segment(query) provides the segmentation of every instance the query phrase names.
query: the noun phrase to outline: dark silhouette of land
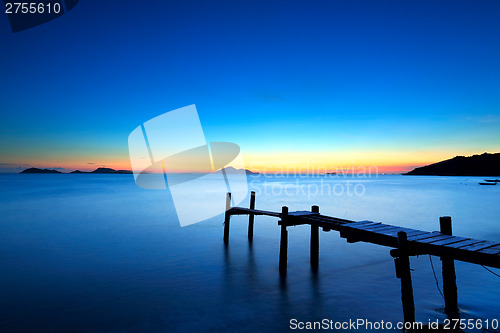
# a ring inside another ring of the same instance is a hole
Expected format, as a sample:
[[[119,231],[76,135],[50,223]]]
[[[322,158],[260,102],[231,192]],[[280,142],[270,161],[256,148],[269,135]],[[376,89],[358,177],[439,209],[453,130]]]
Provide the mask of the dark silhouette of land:
[[[467,157],[463,156],[457,156],[451,159],[446,160],[426,166],[416,168],[409,172],[403,175],[425,175],[448,176],[500,176],[500,153],[484,153],[480,155],[475,155]]]
[[[106,168],[100,167],[95,170],[90,172],[86,172],[78,170],[72,171],[71,173],[83,174],[87,173],[96,174],[132,174],[132,171],[126,170],[115,170],[110,168]]]
[[[229,167],[222,168],[224,169],[226,173],[232,174],[234,173],[236,174],[241,172],[244,171],[248,174],[260,174],[257,172],[253,172],[249,170],[245,169],[237,169],[233,167],[229,166]]]
[[[58,173],[62,173],[62,172],[52,169],[45,169],[33,168],[30,168],[26,169],[19,173],[45,173],[43,174],[52,173],[50,174]]]
[[[86,172],[78,170],[76,170],[69,173],[76,174],[132,174],[132,171],[126,170],[116,170],[109,168],[104,168],[100,167],[95,170],[90,172]],[[45,173],[56,173],[61,174],[62,172],[56,170],[50,169],[28,168],[19,173],[38,173],[36,174]]]
[[[89,172],[77,170],[70,172],[72,174],[131,174],[134,172],[127,170],[117,170],[110,168],[99,167],[95,170]],[[19,173],[63,173],[57,170],[45,169],[33,168],[29,168]],[[260,174],[255,172],[244,169],[236,169],[232,167],[227,167],[223,169],[227,172],[225,173],[233,174],[238,173],[245,170],[247,174]]]

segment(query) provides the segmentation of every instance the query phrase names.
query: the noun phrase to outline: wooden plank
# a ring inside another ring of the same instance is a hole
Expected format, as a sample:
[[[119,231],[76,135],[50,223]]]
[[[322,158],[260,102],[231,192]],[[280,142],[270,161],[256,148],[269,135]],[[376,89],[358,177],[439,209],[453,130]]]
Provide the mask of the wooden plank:
[[[381,225],[381,223],[375,223],[371,225],[367,225],[355,226],[347,225],[348,227],[360,230],[363,230],[368,227],[376,224],[379,225]]]
[[[417,241],[423,239],[436,237],[441,235],[440,233],[436,233],[428,232],[428,233],[415,236],[409,237],[408,238],[409,241]]]
[[[487,241],[482,241],[482,242],[468,246],[460,247],[460,250],[473,251],[478,251],[486,248],[491,247],[498,245],[500,245],[500,243],[498,243]]]
[[[384,228],[373,230],[366,230],[380,235],[382,235],[396,237],[399,231],[407,231],[403,228],[397,227],[391,227],[389,228]]]
[[[357,231],[364,230],[364,228],[370,226],[370,225],[353,226],[351,226],[347,224],[342,226],[346,227],[350,230],[355,230]]]
[[[393,226],[385,224],[378,222],[373,222],[375,223],[369,226],[366,226],[366,228],[364,227],[363,229],[380,228],[383,227],[393,227]]]
[[[426,234],[430,232],[426,231],[425,231],[414,229],[403,227],[396,227],[400,230],[398,231],[403,231],[407,233],[407,237],[411,236],[409,235],[414,236],[420,234]],[[393,231],[389,231],[381,231],[381,233],[387,234],[389,235],[393,233]],[[396,230],[395,229],[394,232],[396,232],[396,236],[397,234]]]
[[[330,219],[319,216],[309,215],[311,216],[308,216],[300,217],[309,220],[325,223],[333,224],[336,225],[345,224],[345,222],[341,220]]]
[[[344,219],[333,217],[323,215],[319,214],[318,218],[320,218],[326,221],[330,221],[330,222],[342,224],[347,223],[354,223],[355,221]]]
[[[306,211],[293,211],[295,212],[291,212],[287,215],[292,216],[303,216],[314,215],[318,215],[320,214],[316,212]]]
[[[407,237],[416,236],[426,234],[429,232],[427,231],[425,231],[413,229],[408,229],[411,230],[407,232]]]
[[[407,232],[407,237],[419,236],[421,235],[428,234],[428,232],[419,232],[409,231],[411,232]],[[387,236],[392,237],[393,237],[397,238],[398,230],[393,231],[383,232],[381,233]],[[407,231],[403,230],[401,231],[405,231],[405,232]]]
[[[463,241],[458,243],[448,244],[447,243],[446,247],[454,248],[457,248],[466,246],[476,244],[483,241],[475,239],[474,239],[467,239]]]
[[[478,251],[478,252],[488,254],[500,254],[500,246],[495,246],[484,249]]]
[[[265,215],[270,216],[279,217],[280,213],[267,211],[251,209],[240,207],[234,207],[229,210],[229,214],[236,215],[246,215],[251,213],[257,215]]]
[[[444,235],[440,234],[439,236],[430,238],[423,239],[416,241],[419,243],[429,243],[442,240],[447,240],[452,238],[455,236]]]
[[[318,214],[314,215],[309,215],[299,216],[295,217],[300,219],[305,221],[309,221],[313,223],[325,223],[330,224],[335,226],[347,224],[349,224],[352,222],[346,220],[331,218],[327,218]]]
[[[360,226],[365,225],[371,225],[376,223],[372,221],[361,221],[359,222],[353,222],[346,224],[347,226],[352,227]]]
[[[392,236],[396,237],[399,231],[403,231],[406,232],[407,236],[407,237],[414,236],[421,234],[426,234],[429,232],[412,229],[399,227],[395,227],[394,229],[390,229],[378,231],[378,233],[383,234],[388,236]]]
[[[465,240],[468,240],[468,238],[453,236],[453,237],[449,239],[439,240],[433,241],[428,243],[437,246],[441,246],[456,243],[461,242]]]
[[[381,225],[366,227],[368,228],[364,228],[365,231],[369,231],[376,232],[383,230],[390,229],[398,228],[401,229],[401,227],[389,225],[381,224]]]
[[[400,230],[402,229],[395,227],[397,228],[391,227],[383,227],[385,228],[375,229],[363,229],[364,232],[369,232],[378,235],[386,235],[382,232],[387,231],[396,230]]]
[[[369,220],[363,220],[361,221],[354,221],[350,223],[355,224],[370,223],[377,223],[377,222]]]

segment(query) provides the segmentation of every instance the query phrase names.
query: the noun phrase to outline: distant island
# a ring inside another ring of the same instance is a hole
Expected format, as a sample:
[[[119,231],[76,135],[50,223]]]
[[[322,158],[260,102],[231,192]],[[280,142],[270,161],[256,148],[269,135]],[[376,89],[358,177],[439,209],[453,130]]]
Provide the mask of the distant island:
[[[500,176],[500,153],[484,153],[480,155],[475,155],[467,157],[463,156],[457,156],[451,159],[446,160],[426,166],[416,168],[413,170],[402,175],[425,175],[448,176]]]
[[[132,171],[124,170],[116,170],[109,168],[104,168],[100,167],[95,170],[90,172],[86,172],[78,170],[76,170],[69,173],[76,174],[132,174]],[[50,169],[28,168],[19,173],[35,173],[39,174],[41,173],[45,174],[50,173],[54,174],[55,173],[61,174],[62,172],[56,170]]]
[[[45,169],[33,168],[30,168],[26,169],[19,173],[45,173],[43,174],[50,173],[52,174],[57,173],[62,173],[62,172],[52,169]]]
[[[86,172],[78,170],[73,171],[70,173],[75,174],[83,174],[87,173],[96,174],[132,174],[132,171],[126,170],[116,170],[109,168],[100,167],[95,170],[90,172]]]
[[[256,175],[260,173],[257,172],[253,172],[249,170],[245,169],[237,169],[233,167],[229,166],[222,169],[227,173],[232,174],[238,174],[242,172],[246,172],[246,174],[252,174]]]
[[[131,174],[134,172],[127,170],[117,170],[110,168],[100,167],[93,171],[89,172],[77,170],[70,172],[70,174]],[[28,168],[19,173],[42,174],[52,174],[56,173],[58,174],[62,174],[62,172],[52,169]],[[254,174],[256,175],[260,173],[250,171],[245,169],[238,169],[231,167],[224,168],[226,173],[231,174],[238,174],[244,171],[248,174]]]

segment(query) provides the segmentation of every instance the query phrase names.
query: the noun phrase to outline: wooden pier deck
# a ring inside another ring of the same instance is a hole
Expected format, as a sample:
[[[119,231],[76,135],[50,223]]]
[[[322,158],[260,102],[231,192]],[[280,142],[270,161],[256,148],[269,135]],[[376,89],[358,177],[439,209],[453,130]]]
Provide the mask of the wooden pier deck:
[[[408,249],[412,255],[419,255],[428,254],[436,256],[446,256],[456,260],[493,267],[500,268],[500,243],[463,237],[454,236],[435,231],[431,232],[407,228],[369,221],[352,221],[323,215],[307,211],[288,212],[288,217],[286,221],[286,226],[307,225],[315,225],[326,231],[332,230],[339,231],[342,238],[346,238],[348,242],[365,242],[398,249],[398,232],[405,232],[407,236]],[[229,209],[229,215],[263,215],[281,218],[281,213],[237,207]],[[278,221],[279,226],[284,222]]]
[[[426,231],[402,227],[369,221],[353,221],[319,214],[319,206],[312,206],[310,211],[301,211],[289,212],[287,207],[283,206],[281,212],[275,212],[255,209],[255,193],[251,191],[250,208],[236,207],[231,207],[231,193],[226,196],[226,209],[224,227],[224,241],[227,245],[229,238],[230,219],[232,215],[249,215],[248,238],[251,243],[253,237],[255,216],[269,216],[279,218],[278,224],[281,228],[281,234],[279,260],[279,272],[286,276],[287,264],[288,232],[286,227],[302,225],[309,225],[311,229],[310,248],[310,260],[312,269],[317,269],[319,262],[319,230],[327,231],[334,230],[339,232],[341,237],[346,239],[348,243],[363,242],[375,244],[391,248],[390,255],[394,258],[397,278],[401,279],[401,297],[405,322],[415,322],[415,313],[409,256],[419,255],[431,255],[440,257],[442,262],[443,290],[445,302],[445,310],[449,317],[455,319],[459,317],[458,301],[454,260],[496,268],[500,268],[500,242],[495,242],[452,235],[452,226],[451,217],[445,216],[440,218],[440,231]]]

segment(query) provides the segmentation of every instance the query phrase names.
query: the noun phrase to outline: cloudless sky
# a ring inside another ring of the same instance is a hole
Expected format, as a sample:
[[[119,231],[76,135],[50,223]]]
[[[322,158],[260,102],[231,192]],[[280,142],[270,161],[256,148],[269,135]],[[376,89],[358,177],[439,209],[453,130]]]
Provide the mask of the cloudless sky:
[[[140,124],[162,113],[195,103],[208,141],[228,141],[240,144],[246,164],[253,170],[276,169],[283,166],[316,167],[375,165],[386,171],[402,171],[455,156],[500,151],[500,2],[496,0],[467,1],[445,0],[403,1],[376,0],[288,1],[81,1],[74,9],[61,17],[40,26],[13,34],[5,13],[0,15],[1,60],[0,65],[0,170],[12,171],[29,166],[92,169],[99,165],[130,170],[127,139],[130,132]]]

